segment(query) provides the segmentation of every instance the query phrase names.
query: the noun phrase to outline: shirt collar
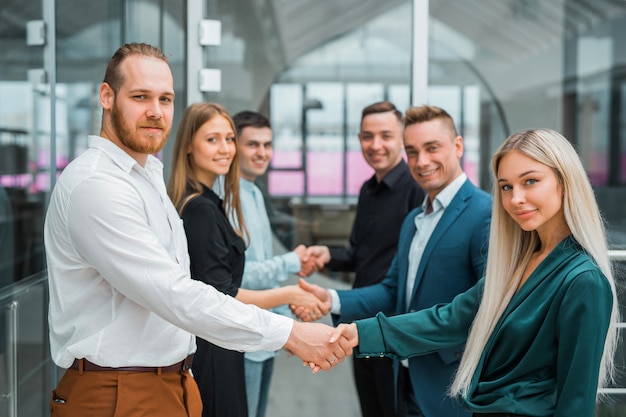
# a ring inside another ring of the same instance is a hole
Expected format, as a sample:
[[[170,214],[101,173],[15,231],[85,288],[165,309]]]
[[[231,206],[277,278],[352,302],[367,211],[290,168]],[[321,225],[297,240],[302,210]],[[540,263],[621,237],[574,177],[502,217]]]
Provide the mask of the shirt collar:
[[[438,210],[440,207],[445,208],[447,207],[460,189],[467,179],[467,176],[464,172],[456,178],[441,191],[437,195],[432,203],[434,211]],[[422,204],[422,208],[425,213],[427,205],[428,196],[427,195]]]
[[[142,168],[135,159],[110,140],[96,135],[88,135],[88,146],[91,148],[98,149],[110,157],[112,161],[116,164],[125,172],[129,172],[136,166],[147,171],[162,171],[163,166],[161,161],[151,155],[148,156],[145,167]]]
[[[387,188],[392,189],[398,185],[403,176],[404,172],[408,170],[408,167],[404,159],[401,159],[399,163],[388,173],[384,176],[380,182],[377,181],[375,173],[370,184],[370,189],[374,190],[378,188],[383,183]]]
[[[254,190],[256,186],[253,182],[243,178],[244,177],[240,177],[240,188],[244,190],[251,191],[253,191]]]

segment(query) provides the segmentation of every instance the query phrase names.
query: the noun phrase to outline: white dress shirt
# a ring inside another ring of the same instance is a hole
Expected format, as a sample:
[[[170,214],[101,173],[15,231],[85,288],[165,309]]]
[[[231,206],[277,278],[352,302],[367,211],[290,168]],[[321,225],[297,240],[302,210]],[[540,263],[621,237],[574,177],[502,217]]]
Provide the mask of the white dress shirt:
[[[240,197],[244,220],[250,240],[245,252],[245,263],[242,284],[242,288],[257,290],[276,288],[289,277],[289,273],[297,273],[301,270],[300,259],[294,252],[273,256],[273,235],[261,190],[252,182],[240,177]],[[262,362],[275,356],[275,351],[246,352],[245,357],[250,360],[257,362]],[[289,307],[285,305],[272,310],[288,317],[292,317]]]
[[[48,265],[50,300],[49,319],[52,358],[58,366],[68,368],[76,358],[84,358],[101,366],[165,366],[176,363],[195,351],[195,334],[217,345],[234,350],[277,350],[286,343],[293,325],[293,320],[240,302],[199,281],[190,279],[189,259],[182,222],[167,195],[163,179],[161,162],[150,155],[144,168],[111,141],[95,136],[89,136],[89,149],[69,164],[60,177],[52,194],[44,228],[44,239]]]

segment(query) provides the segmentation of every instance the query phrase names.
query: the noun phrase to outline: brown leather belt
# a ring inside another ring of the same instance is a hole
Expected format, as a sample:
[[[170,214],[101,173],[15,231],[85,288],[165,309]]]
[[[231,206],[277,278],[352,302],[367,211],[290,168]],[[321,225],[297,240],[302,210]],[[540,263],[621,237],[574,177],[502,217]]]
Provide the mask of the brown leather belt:
[[[85,359],[75,359],[70,368],[71,369],[82,371],[115,371],[150,372],[158,373],[167,372],[185,371],[190,369],[193,361],[193,354],[191,354],[183,360],[172,365],[161,367],[146,367],[142,366],[118,367],[103,367],[95,364]]]

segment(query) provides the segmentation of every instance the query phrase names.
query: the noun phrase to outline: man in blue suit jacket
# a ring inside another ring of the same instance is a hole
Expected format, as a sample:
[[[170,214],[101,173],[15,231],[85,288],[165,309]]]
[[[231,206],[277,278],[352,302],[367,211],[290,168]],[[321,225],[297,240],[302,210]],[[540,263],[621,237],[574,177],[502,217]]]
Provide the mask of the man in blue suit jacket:
[[[371,286],[345,291],[326,290],[301,280],[301,285],[329,302],[336,324],[373,316],[379,311],[392,315],[428,308],[436,304],[449,302],[458,294],[473,286],[483,275],[486,259],[492,200],[491,196],[473,185],[462,170],[460,161],[463,154],[463,143],[449,114],[442,109],[432,106],[422,106],[409,108],[405,115],[404,143],[408,161],[413,177],[428,194],[422,205],[409,213],[403,222],[396,255],[383,281]],[[398,410],[400,415],[410,417],[470,417],[456,401],[445,394],[462,355],[463,345],[453,349],[435,352],[425,356],[411,358],[406,364],[396,363]]]

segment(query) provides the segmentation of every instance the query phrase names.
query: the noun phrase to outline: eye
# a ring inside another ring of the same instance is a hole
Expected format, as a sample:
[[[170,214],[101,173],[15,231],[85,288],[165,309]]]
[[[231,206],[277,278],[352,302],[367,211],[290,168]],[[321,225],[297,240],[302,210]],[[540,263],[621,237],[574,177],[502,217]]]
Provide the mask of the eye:
[[[229,137],[226,137],[226,141],[231,142],[235,142],[235,137],[233,136]]]
[[[526,185],[532,185],[536,183],[538,181],[535,179],[530,178],[532,179],[527,179],[525,182]]]
[[[206,140],[208,142],[216,142],[216,138],[214,137],[207,137]]]
[[[146,99],[146,95],[134,95],[136,96],[132,96],[136,99],[141,100]]]
[[[173,101],[173,99],[169,97],[162,97],[160,100],[163,102],[168,103],[172,103]]]
[[[437,146],[431,146],[426,149],[430,152],[436,152],[438,148]]]
[[[500,186],[501,191],[509,191],[513,188],[509,185],[507,184]]]

